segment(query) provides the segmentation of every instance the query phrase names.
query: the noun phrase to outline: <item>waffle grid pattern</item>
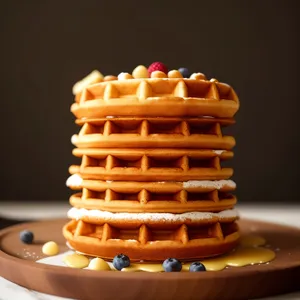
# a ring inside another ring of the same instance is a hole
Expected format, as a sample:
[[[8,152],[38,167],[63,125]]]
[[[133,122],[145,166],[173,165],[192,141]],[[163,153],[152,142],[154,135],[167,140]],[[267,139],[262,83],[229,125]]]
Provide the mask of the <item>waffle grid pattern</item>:
[[[191,211],[219,211],[232,208],[236,202],[236,197],[230,193],[235,187],[225,186],[218,190],[212,187],[184,188],[181,184],[159,183],[154,185],[144,182],[137,182],[133,184],[124,182],[114,182],[110,183],[98,181],[84,180],[82,184],[82,193],[78,193],[72,196],[70,200],[71,204],[76,207],[83,207],[91,209],[98,209],[113,212],[123,211],[142,212],[156,212],[181,213]]]
[[[92,85],[84,89],[80,97],[76,97],[71,109],[74,115],[78,118],[100,117],[109,115],[160,116],[182,116],[187,115],[192,116],[207,115],[228,118],[233,117],[239,107],[239,100],[233,89],[228,85],[223,83],[192,79],[170,79],[165,80],[163,79],[137,79],[117,81],[103,82]]]
[[[105,137],[113,134],[135,134],[143,136],[147,136],[163,134],[173,135],[176,134],[185,136],[189,136],[193,134],[200,134],[215,135],[222,138],[220,123],[213,123],[205,119],[200,120],[195,119],[180,121],[176,121],[165,119],[155,120],[143,119],[145,120],[124,119],[122,120],[106,120],[98,121],[98,124],[85,123],[80,131],[79,135],[94,134],[103,134]]]
[[[232,148],[236,145],[234,136],[223,134],[223,128],[234,123],[233,117],[239,108],[239,100],[235,92],[229,85],[213,80],[177,78],[149,78],[105,81],[88,86],[76,97],[71,109],[81,127],[78,134],[73,135],[72,142],[77,148],[73,150],[73,154],[81,159],[81,164],[70,166],[69,171],[74,175],[69,186],[78,191],[70,197],[70,203],[75,209],[69,216],[74,219],[64,226],[64,236],[76,250],[89,254],[111,259],[118,253],[124,252],[133,260],[163,260],[168,257],[174,257],[185,260],[216,255],[232,250],[237,243],[239,236],[237,222],[238,217],[230,211],[217,215],[208,213],[233,209],[237,199],[232,193],[235,189],[235,184],[228,180],[233,174],[233,169],[224,167],[223,161],[233,158]],[[171,215],[168,220],[165,214],[180,214],[189,212],[203,212],[199,217],[175,218]],[[155,213],[145,219],[131,213]],[[113,213],[123,213],[117,216]]]
[[[159,145],[162,147],[178,147],[183,148],[186,144],[192,148],[198,147],[220,149],[230,150],[235,144],[235,139],[230,136],[223,136],[219,122],[212,123],[206,119],[195,119],[179,121],[180,122],[166,119],[150,120],[146,119],[142,120],[127,119],[119,120],[99,120],[97,124],[88,123],[84,123],[78,135],[72,136],[72,143],[79,147],[118,147],[126,145],[126,147],[156,147]]]
[[[63,231],[71,246],[75,244],[78,251],[91,255],[95,255],[110,259],[114,257],[113,252],[126,252],[130,257],[132,261],[140,260],[151,261],[164,260],[166,257],[165,250],[172,257],[176,257],[184,261],[200,257],[207,257],[216,255],[231,250],[236,245],[239,234],[237,225],[235,223],[219,222],[193,227],[184,224],[170,229],[154,227],[144,224],[135,228],[128,228],[112,226],[106,223],[102,225],[96,225],[91,223],[87,223],[81,220],[79,221],[72,220],[64,227]],[[93,244],[93,248],[88,246]]]
[[[104,82],[92,85],[84,90],[79,101],[80,103],[96,99],[101,99],[105,101],[110,100],[128,98],[135,100],[143,100],[155,97],[169,97],[192,98],[218,100],[231,100],[237,102],[237,97],[231,87],[227,84],[202,80],[186,79],[168,79],[168,85],[163,81],[155,79],[144,79],[142,80],[118,81]]]
[[[167,229],[163,226],[162,228],[149,226],[144,224],[136,228],[118,228],[107,223],[100,225],[88,223],[80,220],[75,228],[72,232],[75,237],[85,236],[103,242],[108,242],[112,240],[134,241],[143,245],[156,241],[165,242],[171,241],[177,243],[187,244],[193,240],[205,243],[207,239],[215,239],[224,240],[225,237],[237,231],[237,229],[234,223],[226,223],[216,222],[212,224],[207,224],[199,226],[188,226],[185,224],[179,226],[175,229],[173,228]]]
[[[129,151],[125,150],[115,151],[112,149],[96,153],[91,150],[89,155],[82,154],[81,166],[74,165],[70,167],[70,174],[79,174],[85,179],[114,180],[132,180],[136,181],[159,180],[177,180],[210,179],[214,180],[223,179],[227,179],[233,175],[233,170],[230,168],[222,168],[221,162],[232,157],[233,153],[229,151],[219,154],[211,150],[203,151],[179,151],[170,153],[170,151],[163,149],[152,151]],[[86,150],[80,153],[89,152],[90,151]]]

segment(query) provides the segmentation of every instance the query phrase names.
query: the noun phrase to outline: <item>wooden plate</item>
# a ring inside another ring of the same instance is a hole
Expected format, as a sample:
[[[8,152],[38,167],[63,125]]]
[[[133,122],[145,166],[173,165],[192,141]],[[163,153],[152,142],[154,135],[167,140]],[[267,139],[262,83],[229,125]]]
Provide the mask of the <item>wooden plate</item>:
[[[194,273],[185,272],[177,273],[149,273],[143,272],[133,273],[85,270],[54,266],[34,262],[43,257],[41,250],[43,243],[53,239],[59,244],[62,252],[67,250],[61,231],[62,226],[68,220],[52,220],[24,224],[13,226],[0,231],[0,276],[20,285],[41,292],[71,298],[89,300],[98,299],[140,299],[144,300],[151,299],[207,299],[211,300],[218,299],[228,300],[243,299],[250,299],[295,291],[300,288],[300,230],[296,228],[248,220],[243,220],[239,222],[243,233],[253,232],[266,238],[270,248],[274,249],[277,255],[274,261],[268,264],[256,265],[238,268],[231,267],[222,271]],[[35,236],[35,244],[25,245],[19,239],[19,232],[25,229],[33,231]]]

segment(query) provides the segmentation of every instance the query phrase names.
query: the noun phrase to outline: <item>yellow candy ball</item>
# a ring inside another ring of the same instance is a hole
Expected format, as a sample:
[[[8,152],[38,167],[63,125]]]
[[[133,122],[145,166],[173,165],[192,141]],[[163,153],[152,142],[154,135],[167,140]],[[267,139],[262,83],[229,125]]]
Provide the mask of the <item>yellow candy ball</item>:
[[[91,260],[89,264],[88,269],[94,270],[105,271],[105,270],[107,271],[111,270],[111,269],[107,262],[100,258],[95,258]]]
[[[137,79],[140,78],[149,78],[149,74],[147,68],[145,66],[141,65],[137,66],[134,70],[133,69],[132,76]]]
[[[57,255],[59,252],[59,247],[57,243],[53,241],[48,241],[50,242],[45,243],[42,248],[42,252],[46,255],[50,256]]]
[[[118,75],[118,80],[123,80],[132,79],[133,78],[131,74],[123,72]]]
[[[193,73],[190,77],[191,79],[202,80],[206,80],[206,76],[202,73]]]
[[[172,70],[168,72],[168,77],[171,78],[183,78],[182,74],[177,70]]]

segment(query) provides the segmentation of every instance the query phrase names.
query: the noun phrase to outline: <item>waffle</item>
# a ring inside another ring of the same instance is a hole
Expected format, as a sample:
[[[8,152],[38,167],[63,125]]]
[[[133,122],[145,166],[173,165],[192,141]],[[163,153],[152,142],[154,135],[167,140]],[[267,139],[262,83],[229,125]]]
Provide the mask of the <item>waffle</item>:
[[[229,251],[236,246],[239,238],[238,226],[235,222],[229,221],[224,222],[220,220],[216,222],[191,226],[184,224],[178,226],[174,228],[166,228],[164,224],[154,226],[143,224],[134,228],[126,228],[126,223],[123,222],[119,227],[107,224],[97,225],[79,220],[80,221],[72,220],[64,226],[63,233],[70,245],[78,251],[82,252],[89,255],[102,257],[110,260],[116,255],[120,253],[124,253],[129,256],[132,261],[161,261],[169,257],[175,257],[183,261],[215,256]]]
[[[108,116],[150,116],[154,117],[159,116],[163,117],[186,116],[210,116],[228,118],[233,118],[239,107],[239,100],[235,92],[228,84],[200,79],[172,78],[165,79],[159,78],[149,78],[147,79],[137,79],[106,81],[91,85],[85,88],[82,92],[80,96],[75,98],[76,102],[71,107],[71,111],[78,119],[85,118],[98,118]]]
[[[85,148],[87,149],[78,148],[73,150],[74,155],[81,158],[81,165],[74,165],[69,168],[70,174],[78,174],[85,179],[112,180],[149,181],[164,181],[162,180],[175,181],[200,180],[204,179],[217,180],[230,178],[233,174],[233,168],[222,168],[220,163],[233,157],[233,152],[220,150],[174,149],[171,153],[169,149],[130,149],[106,148]]]
[[[236,187],[235,183],[229,180],[233,174],[233,168],[225,167],[223,162],[232,158],[236,139],[232,136],[223,134],[224,128],[235,123],[234,116],[239,108],[239,100],[234,90],[228,85],[211,78],[209,82],[202,73],[195,73],[185,79],[179,71],[173,69],[167,74],[156,69],[152,72],[140,65],[132,74],[122,73],[117,77],[92,74],[76,85],[75,100],[70,109],[76,118],[76,123],[81,127],[78,134],[73,135],[71,140],[75,148],[72,153],[81,160],[79,164],[70,166],[69,171],[71,175],[66,184],[76,192],[70,197],[71,208],[68,214],[71,221],[62,228],[64,236],[75,250],[87,254],[109,259],[120,253],[124,253],[129,256],[130,260],[159,261],[172,257],[185,261],[218,255],[232,250],[238,242],[239,232],[236,221],[239,217],[234,209],[237,200],[233,193]]]
[[[127,118],[100,119],[84,123],[78,135],[72,135],[72,143],[79,148],[110,148],[114,147],[119,148],[187,148],[214,149],[218,149],[231,150],[235,145],[235,137],[222,135],[221,127],[224,123],[220,120],[216,120],[212,118],[187,118],[183,119],[177,118],[138,118],[129,117]]]
[[[229,180],[215,181],[216,182],[205,181],[171,182],[125,182],[118,181],[110,182],[94,180],[83,180],[80,186],[69,184],[72,189],[82,189],[82,193],[77,193],[70,197],[70,204],[75,207],[79,208],[96,209],[111,212],[149,212],[180,213],[198,211],[206,212],[221,211],[227,209],[233,208],[236,202],[236,197],[230,193],[235,189],[235,185],[233,181]]]

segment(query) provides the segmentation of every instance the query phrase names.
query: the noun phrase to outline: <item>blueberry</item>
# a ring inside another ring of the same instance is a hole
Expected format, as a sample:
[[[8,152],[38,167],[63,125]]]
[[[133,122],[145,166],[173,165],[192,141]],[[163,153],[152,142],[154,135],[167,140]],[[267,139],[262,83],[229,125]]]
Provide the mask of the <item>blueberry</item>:
[[[188,69],[186,68],[182,68],[184,67],[178,69],[178,71],[182,74],[183,78],[189,78],[191,74],[190,73]]]
[[[193,262],[190,266],[189,271],[191,272],[195,272],[206,271],[206,269],[204,265],[200,262]]]
[[[129,257],[123,254],[119,254],[115,256],[113,260],[113,265],[116,269],[120,271],[121,270],[124,268],[129,266],[130,265],[130,261]]]
[[[34,236],[32,232],[27,230],[23,230],[25,231],[20,232],[20,238],[23,243],[30,244],[33,242]]]
[[[180,261],[174,258],[167,258],[163,263],[163,267],[166,273],[167,272],[180,272],[182,268],[182,265]]]

